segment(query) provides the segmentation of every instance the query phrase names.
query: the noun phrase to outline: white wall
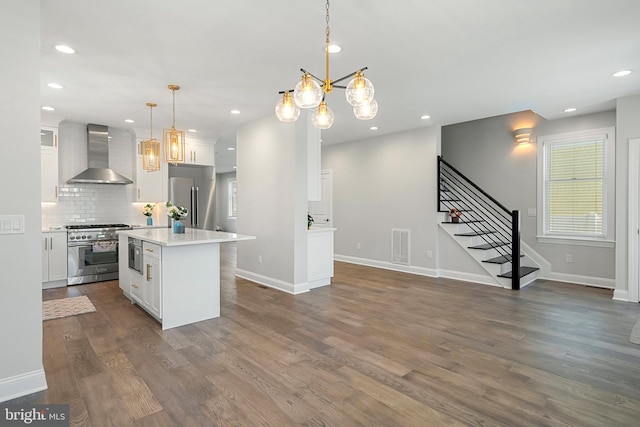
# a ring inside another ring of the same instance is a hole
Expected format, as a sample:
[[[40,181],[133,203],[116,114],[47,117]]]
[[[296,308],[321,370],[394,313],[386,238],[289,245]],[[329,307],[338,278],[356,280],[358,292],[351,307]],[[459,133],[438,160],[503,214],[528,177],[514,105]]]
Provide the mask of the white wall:
[[[616,285],[615,298],[627,300],[627,292],[630,285],[628,281],[628,235],[634,231],[627,228],[629,212],[628,199],[628,184],[629,168],[628,164],[629,150],[629,139],[640,137],[640,94],[617,99],[616,138],[617,142],[616,149],[616,261],[615,269],[616,275]],[[631,261],[638,263],[639,259]]]
[[[257,236],[257,240],[238,242],[237,263],[237,274],[253,281],[294,293],[307,291],[307,229],[306,225],[307,205],[307,142],[309,138],[320,139],[319,131],[311,126],[307,115],[304,111],[296,123],[280,123],[274,115],[242,126],[237,133],[237,233]]]
[[[357,141],[325,146],[322,149],[322,169],[331,169],[333,173],[333,197],[335,237],[335,249],[336,259],[428,275],[436,275],[436,268],[438,215],[436,211],[437,185],[437,157],[439,146],[440,128],[429,127]],[[411,266],[406,266],[391,263],[391,228],[411,229]],[[432,252],[433,258],[427,258],[428,250]]]
[[[616,249],[608,248],[539,243],[536,238],[537,227],[536,218],[527,216],[528,208],[537,208],[537,148],[535,143],[519,146],[514,143],[513,130],[522,127],[534,127],[534,137],[565,132],[615,126],[615,112],[607,112],[549,121],[530,111],[526,111],[447,126],[442,128],[442,152],[444,159],[507,207],[521,212],[522,240],[551,263],[553,278],[610,287],[614,286]],[[573,263],[566,263],[566,253],[573,254]]]
[[[12,42],[0,44],[0,55],[2,62],[0,69],[1,80],[5,83],[0,101],[0,127],[3,131],[0,147],[3,153],[0,157],[0,215],[25,215],[25,234],[0,235],[0,326],[2,341],[0,353],[0,402],[46,388],[42,359],[41,228],[40,187],[40,104],[39,95],[40,79],[39,60],[40,56],[39,1],[6,0],[3,4],[0,20],[0,39]]]

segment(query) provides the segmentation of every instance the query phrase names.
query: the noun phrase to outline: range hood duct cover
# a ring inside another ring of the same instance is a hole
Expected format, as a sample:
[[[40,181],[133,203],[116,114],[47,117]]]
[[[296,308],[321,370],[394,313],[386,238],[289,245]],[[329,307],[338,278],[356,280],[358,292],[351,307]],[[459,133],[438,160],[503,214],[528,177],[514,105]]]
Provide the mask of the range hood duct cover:
[[[109,152],[108,127],[103,125],[87,124],[87,141],[88,145],[87,149],[88,165],[88,169],[68,180],[67,183],[83,183],[106,184],[117,184],[121,185],[130,184],[134,182],[109,168]]]

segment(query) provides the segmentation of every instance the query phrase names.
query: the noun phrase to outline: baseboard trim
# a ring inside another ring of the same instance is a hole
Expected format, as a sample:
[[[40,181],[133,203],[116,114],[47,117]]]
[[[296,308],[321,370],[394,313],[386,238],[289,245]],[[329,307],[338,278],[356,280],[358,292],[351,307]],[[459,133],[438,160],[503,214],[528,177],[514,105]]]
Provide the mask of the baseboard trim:
[[[236,269],[236,273],[235,276],[269,287],[288,293],[295,295],[307,292],[309,291],[309,283],[307,282],[296,284],[285,282],[280,280],[241,269]]]
[[[613,297],[612,299],[617,301],[630,302],[634,302],[629,299],[629,293],[627,290],[615,289],[614,292]]]
[[[30,394],[47,389],[47,383],[44,368],[0,380],[0,402],[3,402]]]
[[[477,284],[493,286],[503,288],[500,284],[490,280],[487,276],[456,271],[446,270],[439,270],[439,277],[455,280],[475,283]]]
[[[367,259],[335,254],[333,259],[337,261],[360,265],[389,270],[414,274],[423,276],[434,277],[438,277],[437,272],[435,269],[407,265],[407,266],[382,261]]]
[[[546,274],[540,274],[538,278],[541,279],[562,282],[581,285],[611,289],[615,289],[615,279],[602,278],[598,277],[586,276],[563,273],[558,273],[550,272]]]

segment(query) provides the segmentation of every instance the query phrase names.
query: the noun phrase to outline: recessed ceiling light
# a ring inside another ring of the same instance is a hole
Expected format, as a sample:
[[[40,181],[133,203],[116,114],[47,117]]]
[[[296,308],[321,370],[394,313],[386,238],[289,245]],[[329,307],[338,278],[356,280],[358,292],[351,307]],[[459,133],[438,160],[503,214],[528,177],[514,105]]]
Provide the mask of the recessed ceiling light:
[[[232,109],[234,110],[230,110],[231,115],[232,114],[236,114],[234,115],[240,114],[240,111],[236,109]]]
[[[48,83],[48,87],[56,89],[63,89],[64,87],[64,86],[58,83],[52,82],[50,83]]]
[[[378,127],[376,126],[372,126],[368,129],[373,130],[378,130]]]
[[[630,70],[622,70],[617,72],[612,75],[614,77],[620,77],[627,76],[633,72]]]
[[[233,151],[236,149],[233,147],[228,147],[227,150],[229,151]]]
[[[56,45],[55,48],[60,52],[68,54],[73,54],[75,53],[75,49],[65,45]]]
[[[42,110],[49,111],[54,111],[55,109],[54,107],[48,106],[41,106]]]
[[[129,123],[135,123],[135,121],[131,119],[125,119],[124,122]]]
[[[195,129],[188,129],[188,132],[195,133],[197,133],[197,130]]]
[[[571,108],[567,108],[563,110],[563,111],[567,113],[576,111],[578,109],[574,107],[569,107]]]
[[[431,116],[429,115],[424,115],[420,116],[421,121],[422,120],[426,120],[431,118]]]
[[[334,44],[330,44],[328,47],[329,54],[330,53],[338,53],[342,50],[341,46]]]

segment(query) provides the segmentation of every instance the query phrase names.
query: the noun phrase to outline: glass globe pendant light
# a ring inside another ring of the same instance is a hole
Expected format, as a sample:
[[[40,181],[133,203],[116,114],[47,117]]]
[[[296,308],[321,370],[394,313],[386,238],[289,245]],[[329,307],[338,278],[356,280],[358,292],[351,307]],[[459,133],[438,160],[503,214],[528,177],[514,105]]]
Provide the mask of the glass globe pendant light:
[[[305,72],[302,77],[300,82],[295,86],[293,98],[296,104],[301,108],[314,108],[320,105],[323,95],[323,91],[319,84],[317,83],[309,73]]]
[[[282,98],[278,102],[276,105],[275,110],[276,115],[280,121],[285,122],[292,122],[296,121],[300,114],[300,110],[294,101],[293,97],[289,91],[285,91]]]
[[[331,127],[333,123],[334,119],[334,114],[332,110],[327,106],[326,102],[322,101],[315,112],[312,117],[312,123],[316,128],[323,129],[327,129]]]
[[[377,115],[378,109],[378,105],[376,100],[372,98],[371,102],[365,104],[361,104],[353,107],[354,114],[358,119],[363,120],[368,120],[372,119]]]
[[[375,91],[373,85],[369,80],[365,78],[363,73],[360,70],[356,72],[354,77],[347,86],[345,93],[347,101],[350,104],[355,107],[364,104],[368,104],[373,100]]]

